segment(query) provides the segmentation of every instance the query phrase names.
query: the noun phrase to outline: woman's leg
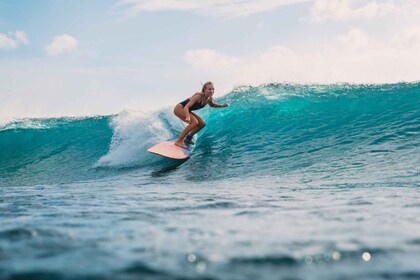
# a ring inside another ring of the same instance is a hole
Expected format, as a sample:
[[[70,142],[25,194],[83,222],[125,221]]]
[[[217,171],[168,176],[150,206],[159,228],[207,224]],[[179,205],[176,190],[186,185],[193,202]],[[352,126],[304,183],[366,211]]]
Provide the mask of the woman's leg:
[[[190,117],[191,123],[187,125],[175,143],[175,145],[176,145],[183,148],[187,148],[183,143],[183,141],[187,134],[195,128],[199,123],[199,122],[195,116],[197,115],[190,113]],[[179,104],[177,104],[174,109],[174,114],[183,121],[185,122],[185,112],[183,107]]]
[[[198,121],[198,125],[189,132],[189,135],[193,136],[194,135],[198,132],[203,128],[207,125],[206,124],[204,120],[199,116],[195,113],[191,112],[189,113],[194,116],[197,120]]]

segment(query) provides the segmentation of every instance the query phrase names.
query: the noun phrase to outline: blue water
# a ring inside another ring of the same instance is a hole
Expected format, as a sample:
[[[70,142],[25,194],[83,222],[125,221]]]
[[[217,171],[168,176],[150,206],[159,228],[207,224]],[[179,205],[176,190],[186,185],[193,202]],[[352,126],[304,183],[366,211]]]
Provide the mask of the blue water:
[[[222,109],[205,109],[198,111],[208,124],[199,135],[192,157],[185,161],[173,161],[145,152],[155,143],[177,136],[184,126],[172,113],[172,108],[163,108],[154,112],[122,112],[116,115],[80,118],[31,119],[18,120],[0,126],[0,279],[420,279],[420,237],[420,82],[383,85],[304,85],[272,84],[256,87],[240,86],[216,102],[229,102],[230,107]]]

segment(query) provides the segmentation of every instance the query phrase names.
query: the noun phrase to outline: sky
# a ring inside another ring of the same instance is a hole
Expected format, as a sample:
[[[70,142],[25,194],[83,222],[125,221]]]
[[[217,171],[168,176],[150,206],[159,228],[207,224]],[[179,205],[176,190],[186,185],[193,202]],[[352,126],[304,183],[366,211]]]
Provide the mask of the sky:
[[[216,89],[215,98],[222,96],[238,86],[271,83],[387,83],[420,81],[420,1],[416,0],[202,0],[20,0],[0,0],[0,123],[26,117],[84,116],[115,114],[125,110],[149,111],[174,105],[201,89],[201,83],[213,81]]]

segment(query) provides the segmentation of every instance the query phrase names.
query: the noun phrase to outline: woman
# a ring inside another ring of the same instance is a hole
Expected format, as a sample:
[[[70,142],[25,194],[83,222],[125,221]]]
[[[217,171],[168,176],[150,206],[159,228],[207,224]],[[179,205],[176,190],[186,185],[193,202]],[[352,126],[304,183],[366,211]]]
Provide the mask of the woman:
[[[200,109],[204,107],[208,104],[212,107],[219,108],[228,106],[227,102],[222,105],[214,103],[212,97],[214,93],[214,86],[212,82],[206,82],[203,86],[201,92],[197,92],[191,97],[183,101],[175,106],[174,110],[174,114],[183,121],[188,124],[174,144],[182,148],[188,148],[182,143],[194,144],[194,141],[192,141],[192,137],[206,125],[202,118],[192,111]]]

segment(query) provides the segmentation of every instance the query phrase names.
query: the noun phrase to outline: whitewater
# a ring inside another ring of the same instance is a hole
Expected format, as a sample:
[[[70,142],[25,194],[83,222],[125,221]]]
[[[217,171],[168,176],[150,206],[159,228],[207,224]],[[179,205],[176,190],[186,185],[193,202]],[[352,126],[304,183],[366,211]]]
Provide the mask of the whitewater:
[[[340,84],[326,85],[272,83],[259,86],[241,86],[215,101],[230,104],[224,109],[206,108],[197,112],[208,124],[198,135],[192,157],[185,161],[171,160],[148,153],[147,148],[159,142],[176,137],[185,126],[172,113],[173,108],[162,108],[153,112],[125,111],[115,115],[78,118],[19,119],[0,125],[0,279],[420,279],[420,237],[420,83],[365,85]]]

